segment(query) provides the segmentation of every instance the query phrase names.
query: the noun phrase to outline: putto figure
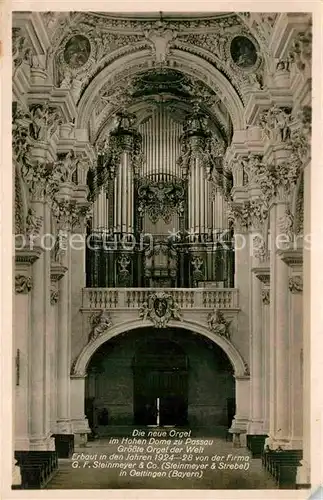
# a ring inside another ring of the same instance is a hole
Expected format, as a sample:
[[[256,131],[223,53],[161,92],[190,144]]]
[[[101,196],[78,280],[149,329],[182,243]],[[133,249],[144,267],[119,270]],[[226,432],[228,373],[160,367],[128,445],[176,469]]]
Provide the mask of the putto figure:
[[[107,311],[103,310],[99,313],[97,313],[91,316],[90,320],[91,326],[92,327],[89,336],[89,341],[94,341],[106,331],[112,324],[111,316],[110,315]]]

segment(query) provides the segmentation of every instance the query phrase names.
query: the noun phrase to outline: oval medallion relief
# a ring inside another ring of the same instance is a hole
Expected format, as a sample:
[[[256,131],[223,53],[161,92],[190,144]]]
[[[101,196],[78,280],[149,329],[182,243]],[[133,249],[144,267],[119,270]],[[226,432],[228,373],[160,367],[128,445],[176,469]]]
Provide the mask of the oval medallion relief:
[[[64,60],[67,65],[74,69],[80,68],[88,61],[91,51],[91,46],[89,40],[85,36],[81,35],[74,35],[66,44],[64,51]]]
[[[230,52],[233,61],[238,67],[242,68],[249,68],[255,65],[257,61],[257,51],[255,46],[252,41],[248,38],[244,36],[237,36],[231,41]]]

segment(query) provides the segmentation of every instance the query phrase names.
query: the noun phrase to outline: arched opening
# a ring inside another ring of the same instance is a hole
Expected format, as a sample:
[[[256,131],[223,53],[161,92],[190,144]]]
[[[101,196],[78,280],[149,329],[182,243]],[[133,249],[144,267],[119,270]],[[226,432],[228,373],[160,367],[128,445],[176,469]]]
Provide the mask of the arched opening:
[[[94,434],[100,436],[114,434],[121,428],[155,426],[180,426],[198,430],[204,429],[213,434],[223,433],[230,428],[235,412],[235,381],[233,375],[233,368],[225,352],[208,338],[188,330],[175,328],[159,329],[149,327],[136,329],[116,336],[101,345],[92,356],[88,365],[85,392],[85,408],[90,427]]]
[[[158,338],[148,339],[138,340],[133,361],[134,401],[134,424],[139,425],[186,425],[188,416],[188,357],[180,344],[169,339]]]

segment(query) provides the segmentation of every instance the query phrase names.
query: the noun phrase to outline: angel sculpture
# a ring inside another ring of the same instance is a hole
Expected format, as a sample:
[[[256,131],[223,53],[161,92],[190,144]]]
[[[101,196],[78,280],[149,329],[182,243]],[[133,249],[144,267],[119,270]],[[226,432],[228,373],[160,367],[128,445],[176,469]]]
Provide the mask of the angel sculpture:
[[[38,235],[42,226],[43,218],[42,216],[37,216],[35,210],[29,207],[28,212],[26,218],[26,231],[28,235]]]
[[[110,315],[104,310],[103,309],[100,313],[92,315],[91,319],[90,317],[90,322],[92,327],[91,331],[89,335],[89,341],[94,341],[101,335],[110,327],[112,323]]]
[[[143,303],[139,310],[139,318],[145,320],[146,320],[149,315],[149,309],[148,302],[143,302]]]
[[[222,336],[228,339],[230,339],[229,327],[231,322],[226,321],[223,314],[220,310],[216,309],[214,312],[209,314],[208,318],[209,330],[218,335]]]

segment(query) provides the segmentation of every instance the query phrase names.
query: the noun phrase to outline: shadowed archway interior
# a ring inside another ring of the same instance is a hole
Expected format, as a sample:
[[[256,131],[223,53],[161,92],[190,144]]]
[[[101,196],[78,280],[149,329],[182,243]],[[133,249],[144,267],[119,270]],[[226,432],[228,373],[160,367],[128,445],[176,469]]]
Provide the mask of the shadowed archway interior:
[[[229,428],[235,413],[235,389],[232,366],[224,352],[214,343],[193,332],[172,328],[165,329],[143,328],[119,336],[105,343],[95,352],[88,366],[85,403],[87,416],[93,433],[99,435],[108,435],[121,426],[147,426],[151,425],[170,426],[188,426],[192,428],[207,428],[211,431],[217,428]]]

